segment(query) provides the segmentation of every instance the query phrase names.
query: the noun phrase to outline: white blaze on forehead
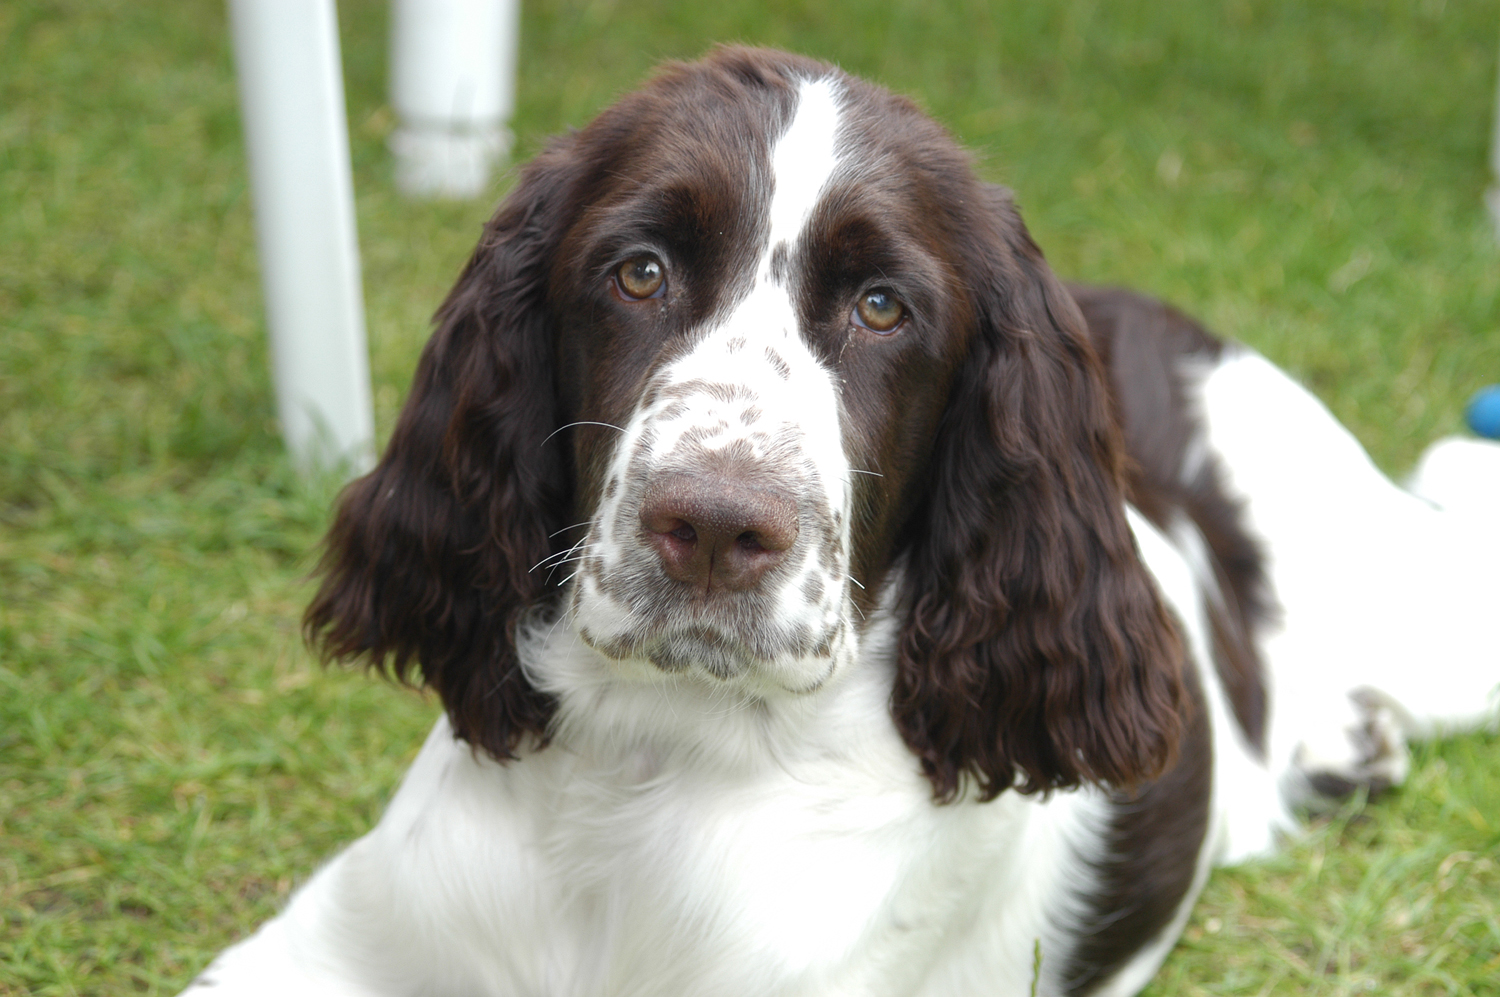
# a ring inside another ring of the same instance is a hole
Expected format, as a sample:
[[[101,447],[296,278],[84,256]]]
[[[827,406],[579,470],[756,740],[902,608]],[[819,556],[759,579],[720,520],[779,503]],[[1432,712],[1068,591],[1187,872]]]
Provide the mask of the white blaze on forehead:
[[[799,85],[797,106],[790,124],[772,150],[772,175],[774,188],[770,211],[770,230],[769,247],[774,248],[780,243],[793,244],[805,225],[838,162],[835,143],[839,124],[839,86],[832,77],[805,81]]]

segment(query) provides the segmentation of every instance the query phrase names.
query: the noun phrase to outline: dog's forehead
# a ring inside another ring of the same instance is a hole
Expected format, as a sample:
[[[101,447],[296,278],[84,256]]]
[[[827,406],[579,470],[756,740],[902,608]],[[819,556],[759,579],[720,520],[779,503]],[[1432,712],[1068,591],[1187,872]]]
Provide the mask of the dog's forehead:
[[[818,64],[764,65],[754,80],[726,74],[718,63],[709,61],[653,81],[601,113],[582,133],[580,149],[597,165],[595,196],[605,201],[626,200],[698,184],[700,194],[737,200],[743,192],[763,196],[773,184],[780,191],[811,193],[832,164],[834,143],[849,126],[842,106],[851,100],[867,104],[870,90],[835,69]]]

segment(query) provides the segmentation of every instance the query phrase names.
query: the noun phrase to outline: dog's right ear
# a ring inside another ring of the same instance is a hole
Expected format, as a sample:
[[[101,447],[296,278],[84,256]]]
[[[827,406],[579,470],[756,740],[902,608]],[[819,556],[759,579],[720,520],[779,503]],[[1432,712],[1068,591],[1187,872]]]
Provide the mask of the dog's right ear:
[[[408,399],[379,466],[344,490],[319,568],[323,581],[303,620],[308,641],[329,660],[364,659],[406,681],[419,680],[441,696],[456,734],[500,758],[512,757],[527,734],[543,744],[555,703],[529,683],[516,656],[514,631],[526,609],[550,594],[545,570],[532,570],[554,552],[552,539],[572,503],[566,441],[546,442],[559,426],[553,331],[547,309],[547,284],[552,258],[571,218],[576,171],[571,138],[563,138],[532,162],[485,229],[482,239],[436,317],[436,330],[423,351]]]
[[[1117,790],[1157,778],[1175,760],[1184,725],[1183,655],[1179,633],[1136,546],[1126,515],[1122,440],[1108,401],[1106,376],[1090,343],[1083,316],[1032,241],[1007,190],[991,187],[974,203],[973,248],[966,256],[978,325],[935,444],[927,505],[911,532],[905,593],[911,607],[900,640],[892,704],[897,724],[941,800],[957,799],[969,783],[987,800],[1012,787],[1031,794],[1092,783]]]

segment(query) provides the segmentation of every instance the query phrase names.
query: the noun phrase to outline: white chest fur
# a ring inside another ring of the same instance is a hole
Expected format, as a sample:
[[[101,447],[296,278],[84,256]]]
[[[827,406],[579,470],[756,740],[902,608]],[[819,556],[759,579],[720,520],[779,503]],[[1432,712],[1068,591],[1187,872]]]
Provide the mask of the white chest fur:
[[[685,689],[598,686],[565,699],[558,744],[506,766],[476,755],[439,721],[379,826],[323,869],[268,929],[306,967],[313,953],[343,953],[329,973],[361,980],[368,993],[478,993],[516,995],[775,994],[913,994],[1027,991],[1035,939],[1060,962],[1065,954],[1050,940],[1070,919],[1065,900],[1086,883],[1061,881],[1082,869],[1075,856],[1096,850],[1102,803],[1095,794],[1057,794],[1044,802],[1007,793],[994,803],[939,806],[888,718],[883,699],[890,680],[878,662],[864,662],[833,689],[774,708],[730,705]],[[560,674],[585,662],[557,662]],[[611,723],[615,710],[635,723]]]

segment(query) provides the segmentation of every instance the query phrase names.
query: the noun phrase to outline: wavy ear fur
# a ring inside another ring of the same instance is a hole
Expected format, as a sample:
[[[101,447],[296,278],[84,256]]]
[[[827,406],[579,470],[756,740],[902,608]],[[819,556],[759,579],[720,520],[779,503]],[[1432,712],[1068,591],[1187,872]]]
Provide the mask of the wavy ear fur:
[[[523,611],[546,594],[546,581],[530,570],[552,552],[551,540],[571,502],[565,444],[541,446],[558,425],[553,336],[545,301],[551,258],[567,224],[573,171],[566,139],[533,162],[489,224],[466,268],[436,316],[437,328],[422,353],[410,395],[379,466],[344,491],[319,569],[324,578],[303,622],[308,639],[329,659],[363,658],[408,682],[414,669],[441,696],[457,734],[500,758],[511,757],[526,734],[543,744],[554,703],[529,683],[517,659],[513,634]]]
[[[1155,777],[1173,760],[1183,724],[1180,640],[1138,555],[1124,512],[1121,438],[1109,410],[1106,383],[1076,305],[1047,266],[1004,189],[993,188],[976,228],[970,279],[978,328],[939,431],[929,500],[912,525],[907,562],[908,618],[902,631],[892,706],[898,726],[941,799],[955,799],[969,777],[986,800],[1012,786],[1029,793],[1092,782],[1125,787]]]

